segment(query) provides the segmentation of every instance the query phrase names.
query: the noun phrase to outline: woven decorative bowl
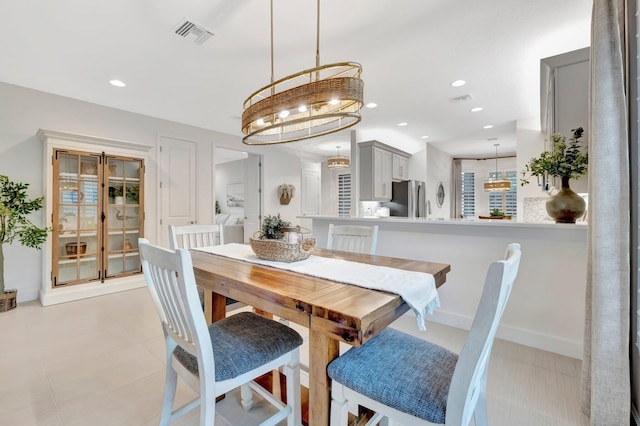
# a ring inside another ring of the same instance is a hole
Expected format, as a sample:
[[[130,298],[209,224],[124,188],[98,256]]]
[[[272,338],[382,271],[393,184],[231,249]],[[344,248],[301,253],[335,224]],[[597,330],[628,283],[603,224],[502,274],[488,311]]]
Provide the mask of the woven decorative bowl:
[[[291,243],[281,240],[262,239],[251,237],[249,239],[251,247],[257,257],[264,260],[284,262],[292,262],[307,259],[311,254],[316,244],[316,239],[312,237],[307,237],[295,243]]]

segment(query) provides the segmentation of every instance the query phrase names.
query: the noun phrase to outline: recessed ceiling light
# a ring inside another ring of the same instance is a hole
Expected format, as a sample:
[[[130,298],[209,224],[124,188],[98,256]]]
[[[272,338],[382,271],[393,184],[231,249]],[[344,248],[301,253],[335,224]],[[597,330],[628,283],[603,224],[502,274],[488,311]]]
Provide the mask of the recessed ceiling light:
[[[305,105],[301,105],[298,109],[299,112],[305,112],[307,111],[307,107]]]
[[[287,118],[290,114],[291,113],[287,110],[284,110],[282,111],[278,114],[280,118]]]
[[[423,139],[427,139],[430,137],[428,135],[424,135],[419,138]]]
[[[408,125],[409,124],[405,122],[401,122],[397,124],[399,125],[397,126],[403,127]]]
[[[485,129],[490,129],[494,127],[493,125],[486,125],[482,127]]]
[[[478,112],[483,110],[483,108],[481,107],[475,107],[470,110],[472,112]]]
[[[379,105],[375,104],[377,103],[371,102],[366,105],[367,108],[375,108]]]
[[[453,87],[458,87],[462,86],[466,84],[466,81],[462,80],[456,80],[451,83],[452,88]]]
[[[116,87],[125,87],[126,85],[125,83],[120,80],[114,79],[109,81],[110,84]]]

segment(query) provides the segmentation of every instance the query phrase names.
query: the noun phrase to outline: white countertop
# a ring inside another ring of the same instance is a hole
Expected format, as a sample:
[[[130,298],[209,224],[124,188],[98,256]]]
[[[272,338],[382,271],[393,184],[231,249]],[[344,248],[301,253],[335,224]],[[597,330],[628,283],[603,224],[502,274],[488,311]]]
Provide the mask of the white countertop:
[[[420,225],[443,225],[466,226],[489,226],[527,228],[570,229],[580,230],[577,232],[586,232],[586,222],[578,222],[575,224],[563,224],[555,223],[550,221],[541,223],[520,222],[511,220],[493,219],[459,219],[437,220],[422,218],[412,218],[392,216],[388,217],[349,217],[327,216],[297,216],[300,219],[325,220],[347,222],[355,222],[386,223]]]

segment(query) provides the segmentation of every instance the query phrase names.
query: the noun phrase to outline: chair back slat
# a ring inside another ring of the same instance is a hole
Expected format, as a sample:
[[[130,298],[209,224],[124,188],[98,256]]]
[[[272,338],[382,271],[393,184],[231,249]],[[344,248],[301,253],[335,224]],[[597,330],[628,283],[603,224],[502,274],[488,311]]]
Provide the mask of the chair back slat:
[[[170,248],[174,250],[181,248],[189,249],[194,248],[212,246],[219,244],[224,244],[224,229],[223,225],[214,224],[208,225],[192,224],[194,225],[183,225],[179,226],[169,225]]]
[[[351,225],[336,226],[329,224],[327,247],[330,249],[356,253],[375,254],[377,245],[378,226],[349,226]]]
[[[139,243],[143,271],[165,331],[179,345],[189,352],[196,355],[196,347],[204,345],[211,345],[197,292],[190,253],[185,248],[174,251],[159,247],[150,245],[148,240],[140,238]]]
[[[452,379],[448,397],[446,417],[446,424],[469,424],[474,412],[479,395],[479,388],[486,385],[488,364],[494,339],[500,320],[505,308],[518,272],[521,257],[520,244],[512,243],[507,247],[505,259],[492,263],[488,270],[483,291],[477,311],[468,337],[459,356]]]

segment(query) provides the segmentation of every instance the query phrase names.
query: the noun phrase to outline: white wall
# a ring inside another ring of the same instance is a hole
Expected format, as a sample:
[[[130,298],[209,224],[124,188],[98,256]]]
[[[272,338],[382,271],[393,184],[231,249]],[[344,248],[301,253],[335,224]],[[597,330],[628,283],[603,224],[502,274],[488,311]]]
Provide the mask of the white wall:
[[[195,142],[197,147],[198,193],[198,221],[213,221],[215,193],[213,172],[214,146],[239,149],[263,155],[264,183],[264,211],[271,213],[280,211],[292,222],[299,213],[299,198],[295,198],[289,206],[280,206],[276,193],[277,185],[285,181],[300,187],[300,160],[291,154],[276,147],[250,147],[242,144],[240,137],[98,105],[7,84],[0,82],[0,174],[7,175],[13,180],[30,184],[29,194],[34,197],[44,194],[43,171],[43,145],[36,137],[36,133],[40,128],[140,143],[157,147],[159,136],[166,136]],[[18,288],[18,302],[37,299],[42,280],[42,256],[40,252],[15,244],[4,246],[5,260],[5,280],[8,288]],[[157,175],[157,152],[151,149],[149,161],[146,165],[146,182],[145,201],[146,205],[145,236],[156,243],[158,232],[164,232],[159,225],[157,205],[158,182]],[[50,225],[50,218],[45,219],[42,213],[33,215],[32,220],[39,226]]]
[[[448,154],[432,145],[428,144],[426,151],[426,188],[427,199],[431,207],[431,213],[426,216],[430,219],[450,219],[450,209],[451,195],[450,190],[451,186],[452,164],[452,157]],[[445,192],[443,204],[439,207],[436,202],[436,191],[438,182],[442,182]]]

